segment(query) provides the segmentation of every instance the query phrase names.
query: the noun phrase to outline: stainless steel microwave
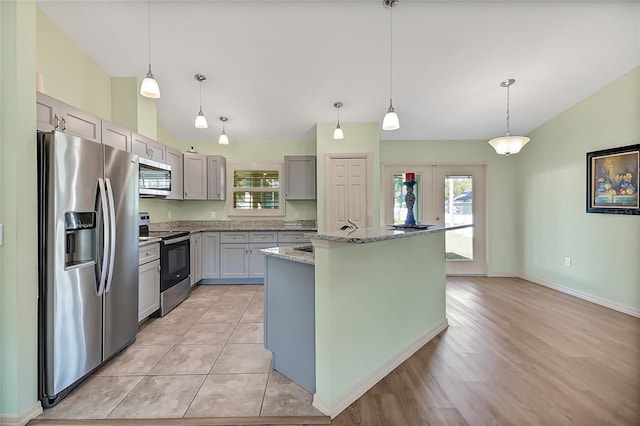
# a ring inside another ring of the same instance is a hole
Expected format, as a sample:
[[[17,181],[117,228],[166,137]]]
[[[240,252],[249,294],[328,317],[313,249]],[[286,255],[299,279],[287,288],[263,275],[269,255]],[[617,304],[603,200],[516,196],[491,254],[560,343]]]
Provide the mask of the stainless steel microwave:
[[[171,168],[169,165],[141,157],[139,159],[139,195],[142,197],[165,197],[171,194]]]

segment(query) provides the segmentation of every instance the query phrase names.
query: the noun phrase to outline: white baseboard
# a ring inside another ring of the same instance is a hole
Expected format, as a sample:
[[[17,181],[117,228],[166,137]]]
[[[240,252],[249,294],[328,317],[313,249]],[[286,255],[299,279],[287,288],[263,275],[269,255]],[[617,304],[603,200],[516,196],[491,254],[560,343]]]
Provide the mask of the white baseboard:
[[[316,393],[313,398],[313,406],[326,415],[334,418],[376,384],[431,340],[448,327],[447,319],[445,318],[434,327],[418,338],[407,346],[375,368],[368,374],[343,392],[333,400],[326,400]]]
[[[621,304],[614,302],[577,290],[564,286],[525,275],[520,275],[519,278],[553,289],[596,304],[633,316],[640,318],[640,310]]]
[[[40,415],[43,411],[40,401],[38,401],[26,410],[19,414],[0,414],[0,425],[7,426],[23,426],[30,420]]]

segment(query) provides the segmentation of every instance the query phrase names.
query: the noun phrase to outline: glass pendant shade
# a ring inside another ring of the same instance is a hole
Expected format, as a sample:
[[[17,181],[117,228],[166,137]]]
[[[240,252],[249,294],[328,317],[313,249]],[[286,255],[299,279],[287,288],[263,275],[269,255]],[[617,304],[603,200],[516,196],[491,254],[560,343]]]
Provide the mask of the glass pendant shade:
[[[160,98],[160,92],[158,83],[155,79],[153,74],[151,71],[151,67],[149,64],[149,70],[142,82],[140,89],[140,93],[142,96],[155,99]]]
[[[382,128],[384,130],[397,130],[400,126],[399,122],[399,118],[392,105],[390,104],[389,108],[383,119]]]
[[[495,150],[497,154],[508,156],[512,154],[517,154],[530,140],[530,138],[522,136],[514,136],[506,135],[506,136],[495,138],[488,142]]]
[[[204,129],[208,128],[208,124],[207,120],[202,111],[201,109],[195,119],[195,127],[197,128]]]
[[[338,124],[334,131],[333,135],[333,139],[336,140],[340,140],[344,139],[344,134],[339,124]]]
[[[223,131],[219,138],[219,144],[223,145],[227,145],[229,144],[229,140],[228,137],[224,131],[223,129]]]

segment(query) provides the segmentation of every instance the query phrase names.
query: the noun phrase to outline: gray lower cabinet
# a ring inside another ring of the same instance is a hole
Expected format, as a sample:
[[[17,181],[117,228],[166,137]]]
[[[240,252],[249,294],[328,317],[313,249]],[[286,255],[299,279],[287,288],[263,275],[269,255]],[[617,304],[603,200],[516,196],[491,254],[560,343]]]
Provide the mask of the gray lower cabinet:
[[[215,279],[220,278],[220,232],[202,232],[202,279]]]
[[[310,233],[309,231],[280,231],[277,233],[278,245],[281,247],[291,245],[310,243],[310,238],[304,235]]]
[[[249,245],[240,243],[220,243],[220,278],[234,279],[235,278],[249,278]]]
[[[202,233],[196,233],[190,235],[190,282],[191,286],[195,285],[203,279],[202,264]]]
[[[267,231],[269,232],[221,232],[220,237],[220,278],[227,279],[249,278],[254,279],[260,279],[264,277],[264,256],[259,250],[265,248],[273,247],[277,246],[277,232]]]
[[[138,304],[138,320],[139,322],[145,319],[154,312],[159,309],[160,293],[160,262],[159,258],[160,250],[159,243],[146,246],[140,247],[139,252],[139,281]]]

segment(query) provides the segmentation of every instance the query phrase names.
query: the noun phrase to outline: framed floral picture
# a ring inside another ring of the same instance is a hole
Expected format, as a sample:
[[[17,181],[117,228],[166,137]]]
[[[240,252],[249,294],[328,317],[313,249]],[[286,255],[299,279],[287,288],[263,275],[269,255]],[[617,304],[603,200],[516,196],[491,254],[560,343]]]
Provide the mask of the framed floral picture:
[[[587,213],[623,214],[628,215],[640,215],[640,197],[638,193],[640,186],[640,144],[591,152],[587,153]]]

